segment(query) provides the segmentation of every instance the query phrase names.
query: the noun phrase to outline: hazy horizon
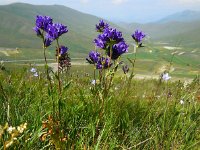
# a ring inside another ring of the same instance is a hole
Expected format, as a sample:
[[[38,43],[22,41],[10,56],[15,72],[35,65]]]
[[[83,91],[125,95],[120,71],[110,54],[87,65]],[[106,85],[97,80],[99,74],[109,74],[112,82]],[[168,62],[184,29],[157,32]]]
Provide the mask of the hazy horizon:
[[[200,0],[177,0],[176,2],[172,0],[150,0],[147,2],[144,0],[133,0],[135,1],[127,0],[95,0],[97,1],[91,0],[65,0],[67,1],[61,0],[62,1],[58,2],[55,0],[42,0],[44,1],[36,0],[31,0],[27,2],[27,0],[1,0],[0,5],[5,5],[18,2],[27,3],[37,5],[52,5],[54,4],[63,5],[79,11],[82,12],[100,17],[111,21],[118,22],[126,22],[128,23],[133,22],[144,23],[153,22],[161,19],[169,15],[186,10],[196,10],[194,11],[200,10]]]

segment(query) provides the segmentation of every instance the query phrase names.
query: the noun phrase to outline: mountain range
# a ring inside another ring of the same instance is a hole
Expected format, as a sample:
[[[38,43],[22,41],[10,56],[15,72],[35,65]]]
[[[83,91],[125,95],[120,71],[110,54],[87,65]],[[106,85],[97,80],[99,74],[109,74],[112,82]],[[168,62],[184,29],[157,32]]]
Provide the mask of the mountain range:
[[[74,54],[79,54],[86,55],[89,50],[94,49],[93,39],[98,35],[95,30],[95,24],[97,24],[101,18],[88,14],[83,13],[72,9],[65,6],[57,5],[34,5],[22,3],[16,3],[8,5],[1,5],[0,8],[0,47],[5,47],[14,48],[18,47],[35,48],[41,48],[41,42],[39,38],[38,39],[32,29],[35,24],[35,16],[40,14],[41,15],[46,15],[51,16],[54,20],[54,22],[59,22],[68,26],[69,32],[61,38],[61,43],[69,47]],[[168,42],[171,44],[177,43],[179,41],[181,45],[188,46],[196,47],[200,46],[200,12],[196,11],[191,11],[187,10],[187,11],[177,13],[166,17],[156,22],[149,23],[145,24],[133,23],[129,24],[127,23],[113,23],[109,22],[112,26],[123,32],[126,40],[127,40],[129,44],[132,40],[130,35],[132,34],[135,29],[140,29],[144,31],[150,38],[152,42]]]

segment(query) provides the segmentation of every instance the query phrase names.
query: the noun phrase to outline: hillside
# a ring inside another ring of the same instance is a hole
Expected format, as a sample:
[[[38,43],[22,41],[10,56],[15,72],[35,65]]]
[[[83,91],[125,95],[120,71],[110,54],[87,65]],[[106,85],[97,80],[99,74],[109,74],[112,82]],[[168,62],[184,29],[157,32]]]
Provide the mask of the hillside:
[[[179,12],[168,16],[156,22],[159,23],[164,23],[177,21],[180,22],[187,22],[196,21],[200,20],[200,11],[184,10],[186,11]]]
[[[54,22],[60,22],[68,26],[69,32],[61,39],[65,39],[61,42],[66,45],[70,45],[71,51],[78,53],[85,53],[94,47],[92,43],[93,39],[97,34],[94,29],[95,29],[95,24],[97,24],[100,18],[90,15],[82,13],[64,6],[56,5],[48,6],[32,5],[20,3],[16,3],[10,5],[0,6],[0,16],[1,20],[0,25],[0,47],[5,47],[14,48],[19,47],[19,48],[23,47],[30,48],[41,48],[41,43],[39,37],[38,39],[32,29],[34,25],[35,17],[37,14],[51,16],[54,20]]]
[[[174,14],[166,17],[159,21],[145,24],[132,23],[130,24],[123,23],[119,23],[119,25],[128,31],[131,32],[132,30],[137,28],[143,30],[149,36],[151,40],[155,41],[166,42],[170,44],[180,43],[182,47],[183,46],[194,47],[199,47],[200,45],[198,41],[200,41],[200,29],[199,31],[200,23],[200,14],[199,12],[189,11],[185,11],[183,12]]]

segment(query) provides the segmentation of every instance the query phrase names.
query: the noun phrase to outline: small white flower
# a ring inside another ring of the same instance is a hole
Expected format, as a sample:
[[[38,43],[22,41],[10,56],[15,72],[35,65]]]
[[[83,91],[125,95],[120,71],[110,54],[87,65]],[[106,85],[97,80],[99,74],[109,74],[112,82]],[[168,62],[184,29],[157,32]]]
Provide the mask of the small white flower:
[[[115,86],[115,90],[118,90],[120,88],[116,87]]]
[[[182,106],[184,103],[184,102],[181,98],[180,103]]]
[[[7,132],[11,134],[16,128],[11,126],[7,128]]]
[[[168,73],[164,73],[162,76],[162,79],[165,81],[169,81],[167,80],[171,79],[171,75],[170,77]]]
[[[91,84],[95,85],[96,84],[96,80],[92,80]]]
[[[31,68],[30,72],[35,73],[37,72],[37,69],[35,68]]]
[[[36,71],[33,75],[33,76],[38,77],[39,76],[37,72]]]

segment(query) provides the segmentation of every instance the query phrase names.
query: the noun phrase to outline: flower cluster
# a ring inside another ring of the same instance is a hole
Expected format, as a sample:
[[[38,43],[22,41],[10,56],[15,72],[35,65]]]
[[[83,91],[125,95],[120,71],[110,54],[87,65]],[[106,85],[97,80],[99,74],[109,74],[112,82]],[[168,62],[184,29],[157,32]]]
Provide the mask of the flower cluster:
[[[39,76],[36,68],[31,68],[30,71],[31,72],[33,73],[33,76],[38,77]]]
[[[56,52],[56,56],[58,56],[57,59],[58,57],[58,62],[60,66],[60,69],[64,70],[62,69],[66,68],[69,69],[71,66],[71,61],[70,56],[69,58],[67,51],[68,53],[68,48],[64,46],[59,46],[61,47],[57,48]]]
[[[35,25],[37,25],[33,28],[37,35],[38,36],[44,39],[43,42],[44,40],[44,47],[46,47],[50,46],[53,41],[54,40],[58,39],[61,35],[68,32],[67,26],[63,25],[59,23],[53,23],[53,19],[51,17],[47,16],[45,16],[37,15],[36,17],[36,21]],[[46,35],[44,37],[44,33],[45,31]]]
[[[93,51],[92,50],[89,54],[88,58],[85,59],[91,64],[94,64],[96,67],[96,69],[105,69],[109,68],[112,64],[110,59],[108,58],[102,57],[100,53]]]
[[[68,32],[67,26],[65,26],[59,23],[54,23],[56,24],[49,24],[47,27],[47,34],[48,32],[47,36],[46,34],[47,38],[55,40],[57,39],[63,34]]]
[[[123,36],[122,38],[122,33],[113,28],[110,28],[108,24],[103,22],[101,19],[99,25],[96,25],[96,27],[97,31],[102,32],[94,41],[95,45],[100,48],[105,50],[107,55],[113,60],[115,60],[124,53],[128,52],[128,47],[129,47],[125,42]]]
[[[51,45],[51,44],[55,39],[57,42],[58,48],[56,48],[56,54],[58,62],[61,68],[67,67],[71,66],[70,59],[67,52],[68,52],[68,48],[64,46],[59,46],[58,41],[59,37],[65,33],[69,32],[67,26],[64,25],[59,23],[53,23],[53,19],[51,17],[47,16],[42,16],[38,15],[37,17],[36,15],[36,20],[35,25],[37,25],[33,28],[37,35],[43,39],[44,48],[45,48]],[[37,72],[34,74],[37,75]]]
[[[18,138],[22,138],[19,136],[23,136],[23,132],[27,129],[27,123],[22,124],[16,127],[9,126],[7,122],[3,128],[0,124],[0,140],[2,137],[6,137],[9,138],[5,140],[4,143],[4,149],[7,149],[17,142],[18,142]],[[10,136],[6,136],[7,132],[9,135]]]
[[[97,25],[96,26],[96,31],[99,32],[103,32],[104,30],[105,29],[109,27],[109,26],[106,22],[105,24],[103,20],[100,20],[99,24]]]
[[[138,45],[141,45],[142,41],[146,36],[142,31],[136,30],[132,35],[132,37]]]

